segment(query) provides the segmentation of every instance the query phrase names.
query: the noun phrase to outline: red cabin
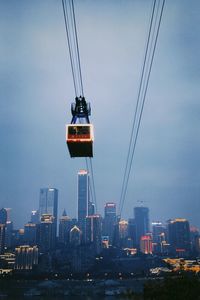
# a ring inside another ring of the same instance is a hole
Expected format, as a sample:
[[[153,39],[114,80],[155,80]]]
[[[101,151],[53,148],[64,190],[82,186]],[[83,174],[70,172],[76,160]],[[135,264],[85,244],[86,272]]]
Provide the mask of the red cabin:
[[[72,157],[93,157],[93,139],[94,141],[93,132],[93,125],[91,124],[69,124],[71,125],[66,125],[66,143],[67,143],[71,158]]]

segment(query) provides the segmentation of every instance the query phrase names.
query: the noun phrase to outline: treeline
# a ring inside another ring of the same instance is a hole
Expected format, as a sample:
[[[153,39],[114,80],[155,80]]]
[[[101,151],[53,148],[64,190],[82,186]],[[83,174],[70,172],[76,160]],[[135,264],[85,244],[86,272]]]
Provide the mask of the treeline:
[[[184,274],[174,277],[167,277],[163,280],[158,280],[152,281],[152,280],[145,283],[144,288],[144,300],[196,300],[200,299],[200,281],[198,277],[196,275],[192,274]]]

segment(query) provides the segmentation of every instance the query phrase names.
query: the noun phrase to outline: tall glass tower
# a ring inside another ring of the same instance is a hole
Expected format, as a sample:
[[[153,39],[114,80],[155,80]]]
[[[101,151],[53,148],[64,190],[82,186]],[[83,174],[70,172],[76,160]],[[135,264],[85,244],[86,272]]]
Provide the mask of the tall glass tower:
[[[142,207],[135,207],[134,210],[135,223],[136,231],[136,244],[139,248],[141,236],[143,236],[147,233],[149,232],[149,208],[141,206]]]
[[[81,230],[83,234],[83,238],[85,238],[85,228],[86,216],[93,214],[94,212],[91,211],[92,203],[91,205],[89,194],[89,173],[85,170],[80,170],[78,173],[78,223]]]
[[[39,215],[41,220],[42,215],[45,214],[49,214],[53,216],[54,218],[55,228],[57,233],[57,223],[58,205],[58,190],[55,188],[42,188],[40,189],[39,208]]]
[[[58,190],[54,188],[41,188],[40,190],[39,209],[39,213],[41,218],[42,214],[50,214],[56,219],[57,219],[58,203]]]
[[[112,244],[113,240],[114,231],[114,227],[116,223],[116,204],[111,202],[108,203],[107,202],[104,208],[104,212],[103,229],[103,235],[109,237],[109,244]]]
[[[2,224],[6,225],[7,219],[8,219],[7,210],[5,208],[1,208],[3,209],[0,209],[0,224]]]
[[[178,219],[170,220],[168,222],[168,236],[169,242],[171,246],[171,251],[175,253],[174,254],[183,256],[188,256],[191,249],[190,232],[190,228],[188,220],[180,218],[176,218]]]

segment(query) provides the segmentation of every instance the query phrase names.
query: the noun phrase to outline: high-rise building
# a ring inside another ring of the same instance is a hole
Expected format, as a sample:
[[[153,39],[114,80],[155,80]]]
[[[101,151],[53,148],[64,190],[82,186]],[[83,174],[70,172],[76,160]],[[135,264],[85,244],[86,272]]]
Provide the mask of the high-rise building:
[[[145,234],[149,232],[149,209],[146,207],[141,206],[139,207],[135,207],[134,210],[135,223],[136,231],[136,244],[139,249],[140,244],[140,240],[141,236],[147,235]]]
[[[83,234],[83,240],[85,240],[85,228],[86,216],[92,215],[94,212],[94,206],[92,202],[90,201],[89,190],[89,173],[85,170],[80,170],[78,173],[78,223],[81,230]]]
[[[1,208],[3,209],[0,209],[0,224],[2,224],[6,225],[7,220],[8,218],[7,214],[7,210],[5,208]]]
[[[162,224],[163,223],[159,221],[157,222],[152,222],[152,226],[153,240],[154,243],[160,243],[163,239],[163,233],[166,237],[166,227]]]
[[[5,247],[10,248],[12,245],[12,238],[13,224],[10,220],[10,208],[3,208],[1,209],[0,210],[0,224],[3,224],[4,226],[4,244]]]
[[[129,243],[128,238],[128,221],[121,219],[118,224],[119,240],[119,246],[123,248],[129,247],[128,246]]]
[[[59,242],[64,245],[69,245],[70,239],[70,231],[72,227],[72,223],[71,218],[67,216],[66,211],[64,210],[62,215],[59,221]]]
[[[119,223],[119,237],[120,239],[124,239],[128,237],[128,222],[125,220],[120,220]]]
[[[38,224],[40,222],[39,211],[37,210],[33,210],[31,213],[31,223]]]
[[[191,249],[190,240],[190,228],[188,220],[181,218],[176,218],[178,219],[170,220],[168,222],[168,236],[169,242],[171,246],[171,249],[173,253],[178,255],[179,256],[188,256],[189,253]]]
[[[37,224],[37,243],[39,247],[41,252],[48,252],[54,249],[55,247],[56,237],[55,228],[55,224],[54,217],[50,214],[43,214],[41,218],[41,220],[40,224]]]
[[[168,246],[169,249],[167,242],[166,243],[167,237],[167,230],[165,225],[163,225],[163,223],[159,221],[155,222],[152,222],[152,239],[153,253],[158,254],[166,254],[166,250]]]
[[[22,270],[31,270],[33,267],[33,265],[37,265],[38,263],[38,250],[37,246],[29,247],[31,246],[25,245],[24,246],[20,246],[16,248],[15,249],[15,253],[16,257],[15,262],[15,269]]]
[[[0,224],[0,254],[4,254],[5,244],[5,226],[7,225],[3,224]]]
[[[94,247],[95,254],[99,254],[101,250],[101,241],[102,223],[102,219],[100,215],[98,214],[94,215],[88,216],[86,218],[86,241],[87,243],[91,243],[95,246]]]
[[[199,255],[200,251],[200,235],[199,230],[198,228],[194,226],[190,226],[190,234],[191,244],[191,248],[195,256]]]
[[[145,254],[152,254],[152,239],[150,235],[143,235],[145,236],[141,236],[140,241],[140,251]]]
[[[111,202],[108,203],[107,202],[104,208],[104,212],[103,229],[103,235],[109,237],[109,244],[112,244],[113,240],[114,231],[114,227],[116,223],[116,204]]]
[[[0,209],[0,254],[4,254],[5,244],[5,231],[7,220],[7,210],[5,208],[1,208],[3,209]]]
[[[41,188],[40,191],[39,207],[39,211],[40,219],[43,214],[50,214],[55,218],[53,219],[57,220],[58,204],[58,190],[54,188]]]
[[[70,231],[70,244],[74,247],[78,246],[79,244],[80,246],[81,240],[81,232],[79,228],[75,225],[74,225],[72,229]]]
[[[7,220],[5,230],[5,247],[9,248],[12,247],[13,239],[13,222],[9,220]]]
[[[135,219],[133,218],[129,218],[128,223],[128,238],[132,240],[132,243],[133,247],[136,247],[136,230]]]
[[[39,209],[39,215],[41,220],[42,215],[45,214],[50,214],[54,217],[53,218],[55,224],[54,228],[55,232],[56,235],[57,233],[57,223],[58,205],[58,190],[55,188],[41,188],[40,190]]]
[[[36,224],[31,222],[24,225],[24,242],[28,245],[32,246],[36,245]]]

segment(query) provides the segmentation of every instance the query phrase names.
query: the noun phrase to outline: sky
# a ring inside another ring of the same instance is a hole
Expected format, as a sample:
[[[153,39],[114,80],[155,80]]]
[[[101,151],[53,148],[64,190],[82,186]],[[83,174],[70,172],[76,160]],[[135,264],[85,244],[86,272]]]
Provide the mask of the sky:
[[[65,141],[65,125],[71,122],[70,104],[75,98],[64,23],[61,0],[0,0],[0,138],[0,207],[12,207],[11,217],[16,228],[21,227],[30,220],[31,210],[38,208],[40,187],[54,187],[59,189],[59,215],[65,209],[71,217],[77,217],[77,172],[85,167],[85,160],[81,158],[71,159]],[[200,2],[196,0],[166,0],[162,22],[140,130],[122,217],[127,218],[133,217],[133,208],[143,202],[150,210],[150,219],[165,221],[171,218],[181,217],[189,219],[191,225],[200,226],[200,105],[199,101],[200,91],[200,59]],[[98,212],[103,215],[104,204],[110,201],[119,203],[124,169],[137,95],[152,4],[151,0],[75,0],[75,7],[84,89],[86,100],[91,103],[92,112],[91,121],[94,126],[95,134],[93,166],[98,208]]]

